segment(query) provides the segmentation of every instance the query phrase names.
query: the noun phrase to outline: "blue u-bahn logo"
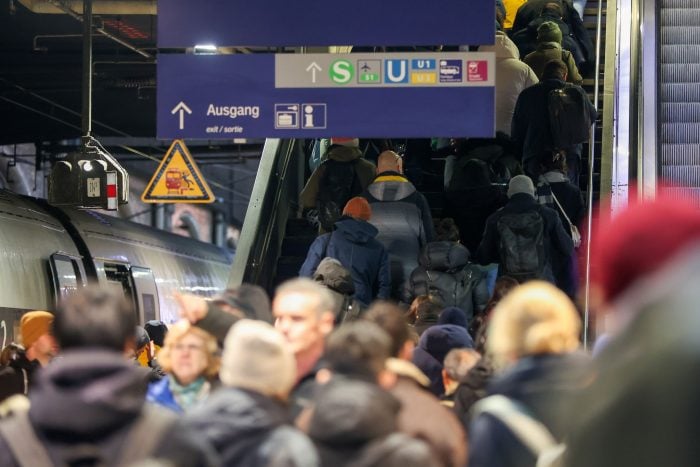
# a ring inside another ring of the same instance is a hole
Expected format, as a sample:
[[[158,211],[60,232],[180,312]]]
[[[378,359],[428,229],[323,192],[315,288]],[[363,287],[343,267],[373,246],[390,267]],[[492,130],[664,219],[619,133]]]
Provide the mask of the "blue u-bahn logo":
[[[408,83],[409,78],[408,69],[408,60],[400,59],[387,59],[385,62],[385,83],[390,84],[395,84]]]

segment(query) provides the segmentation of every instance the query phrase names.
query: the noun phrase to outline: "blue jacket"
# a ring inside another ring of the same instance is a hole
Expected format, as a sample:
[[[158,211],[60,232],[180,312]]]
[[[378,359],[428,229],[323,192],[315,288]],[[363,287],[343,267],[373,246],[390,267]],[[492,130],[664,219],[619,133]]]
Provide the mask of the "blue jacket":
[[[147,401],[163,406],[177,413],[182,413],[184,412],[182,408],[175,400],[169,386],[170,376],[166,376],[160,380],[150,384],[147,391],[146,398]]]
[[[390,296],[391,279],[388,255],[383,245],[375,238],[378,233],[377,229],[367,222],[349,217],[344,217],[335,223],[336,228],[333,232],[319,236],[310,246],[307,257],[300,270],[299,275],[303,277],[311,277],[324,257],[331,257],[340,261],[344,267],[350,270],[355,287],[355,299],[368,306],[374,298],[386,299]]]

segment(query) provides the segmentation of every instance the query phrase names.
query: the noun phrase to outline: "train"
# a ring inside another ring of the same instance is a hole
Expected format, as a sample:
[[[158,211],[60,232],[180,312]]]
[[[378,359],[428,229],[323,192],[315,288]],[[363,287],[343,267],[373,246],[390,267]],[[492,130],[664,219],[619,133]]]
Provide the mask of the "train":
[[[19,333],[19,319],[28,310],[53,310],[60,299],[89,284],[98,284],[118,291],[133,302],[140,323],[157,318],[169,324],[179,318],[174,292],[199,294],[206,297],[220,294],[226,288],[233,261],[233,253],[213,245],[93,211],[51,206],[46,201],[0,190],[0,341],[2,347],[16,340]]]

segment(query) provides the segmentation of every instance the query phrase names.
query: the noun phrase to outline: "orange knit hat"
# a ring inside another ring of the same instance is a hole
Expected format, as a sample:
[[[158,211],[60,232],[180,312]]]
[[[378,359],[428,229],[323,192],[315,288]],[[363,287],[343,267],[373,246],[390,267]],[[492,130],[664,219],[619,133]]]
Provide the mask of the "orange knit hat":
[[[354,218],[363,220],[368,221],[371,217],[371,208],[369,204],[365,198],[361,197],[354,197],[348,201],[344,208],[343,215],[349,216]]]

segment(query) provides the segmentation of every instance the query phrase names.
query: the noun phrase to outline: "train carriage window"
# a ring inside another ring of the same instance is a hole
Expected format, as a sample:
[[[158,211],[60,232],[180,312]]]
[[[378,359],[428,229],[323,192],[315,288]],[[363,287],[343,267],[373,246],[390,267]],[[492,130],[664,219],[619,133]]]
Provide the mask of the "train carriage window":
[[[160,318],[158,297],[158,293],[153,272],[148,268],[137,266],[131,266],[131,276],[135,290],[136,301],[139,311],[139,319],[143,322]]]
[[[77,291],[78,287],[84,285],[82,273],[79,262],[79,258],[75,258],[61,253],[55,253],[51,255],[49,263],[56,302],[57,301],[71,295]]]

